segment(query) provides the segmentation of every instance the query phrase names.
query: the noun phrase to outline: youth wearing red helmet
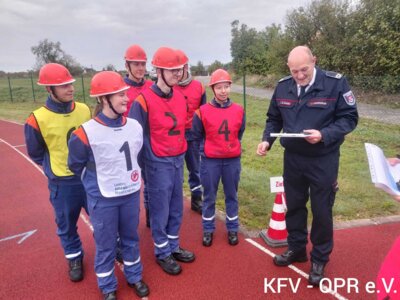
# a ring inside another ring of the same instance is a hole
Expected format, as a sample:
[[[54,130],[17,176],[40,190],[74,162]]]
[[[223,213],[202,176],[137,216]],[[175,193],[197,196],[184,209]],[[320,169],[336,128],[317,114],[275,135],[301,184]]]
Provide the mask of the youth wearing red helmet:
[[[135,44],[128,47],[125,53],[124,60],[125,58],[125,66],[127,73],[126,77],[124,79],[125,83],[130,86],[129,87],[127,94],[129,100],[127,110],[124,114],[124,117],[128,115],[130,108],[133,102],[140,93],[145,89],[152,85],[152,80],[145,80],[146,68],[147,56],[145,52],[141,46]]]
[[[143,269],[140,257],[138,232],[141,177],[141,172],[137,159],[138,154],[142,147],[143,141],[143,129],[137,121],[123,116],[127,108],[128,99],[126,92],[129,88],[118,73],[110,71],[103,71],[95,75],[91,80],[90,96],[97,98],[96,116],[73,132],[69,144],[68,166],[77,175],[81,176],[87,195],[90,217],[93,227],[96,247],[95,264],[95,269],[98,285],[105,299],[115,298],[117,287],[117,281],[114,271],[114,263],[116,256],[117,236],[120,240],[121,253],[125,277],[129,285],[140,298],[149,295],[149,289],[142,279],[142,273]]]
[[[182,271],[181,266],[175,261],[188,262],[194,261],[195,256],[192,252],[185,250],[180,247],[179,233],[182,220],[183,208],[183,173],[184,155],[187,148],[185,137],[185,125],[187,114],[186,101],[182,94],[174,91],[173,87],[177,85],[182,76],[184,63],[176,50],[168,47],[160,47],[155,53],[152,60],[152,65],[156,70],[158,78],[157,82],[142,92],[134,102],[128,116],[136,120],[142,125],[144,132],[144,144],[141,159],[144,166],[147,183],[149,201],[150,223],[155,249],[155,254],[157,262],[166,273],[176,275]]]
[[[72,84],[75,80],[65,66],[54,63],[48,63],[41,68],[39,74],[38,85],[44,86],[49,94],[44,106],[32,112],[26,121],[24,128],[25,138],[28,154],[35,163],[42,166],[48,181],[48,186],[50,193],[50,201],[54,209],[58,235],[60,239],[69,267],[69,279],[74,282],[81,281],[84,276],[82,259],[84,255],[81,241],[77,229],[77,222],[82,208],[87,209],[85,192],[80,177],[71,172],[67,164],[68,151],[67,142],[72,131],[91,118],[90,108],[85,104],[74,101],[74,88]]]
[[[243,107],[231,101],[229,97],[231,83],[232,81],[229,74],[225,70],[219,69],[212,74],[209,86],[213,89],[214,99],[210,102],[200,107],[196,112],[193,119],[192,131],[194,139],[204,143],[204,148],[201,152],[201,180],[204,190],[203,208],[202,213],[203,235],[203,245],[207,247],[211,246],[213,241],[213,233],[215,230],[215,205],[219,182],[222,181],[225,195],[226,219],[226,226],[228,233],[228,243],[233,246],[239,243],[237,232],[239,228],[238,203],[238,186],[240,178],[241,168],[241,141],[245,128],[245,115]]]

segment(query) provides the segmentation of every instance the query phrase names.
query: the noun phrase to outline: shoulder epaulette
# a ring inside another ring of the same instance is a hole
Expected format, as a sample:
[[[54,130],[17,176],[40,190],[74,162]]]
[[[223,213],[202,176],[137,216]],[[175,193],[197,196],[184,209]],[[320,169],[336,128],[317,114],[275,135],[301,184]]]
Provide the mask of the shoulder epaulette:
[[[278,82],[282,82],[292,78],[292,75],[290,75],[285,77],[284,77],[279,80]]]
[[[342,74],[331,71],[326,71],[325,73],[327,77],[336,78],[334,79],[339,79],[343,77],[343,75]]]

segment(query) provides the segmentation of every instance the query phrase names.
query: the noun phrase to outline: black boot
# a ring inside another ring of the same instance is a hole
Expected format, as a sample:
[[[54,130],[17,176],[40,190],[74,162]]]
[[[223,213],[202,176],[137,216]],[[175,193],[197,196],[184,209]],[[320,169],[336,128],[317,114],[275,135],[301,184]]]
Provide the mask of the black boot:
[[[138,297],[142,298],[148,296],[150,292],[149,289],[149,288],[146,283],[142,280],[139,281],[135,283],[130,283],[128,282],[129,287],[131,287],[134,291]]]
[[[79,258],[74,260],[70,260],[69,263],[69,276],[70,280],[74,282],[78,282],[82,280],[83,278],[83,270],[82,257]]]
[[[179,247],[177,250],[178,251],[173,252],[172,255],[173,256],[175,260],[182,262],[189,263],[194,261],[195,260],[195,256],[193,252],[183,249]]]
[[[228,243],[233,246],[237,245],[239,243],[238,234],[238,233],[233,231],[229,231],[228,234]]]
[[[103,300],[115,300],[117,299],[116,295],[116,291],[112,291],[112,292],[104,294],[103,295]]]
[[[321,281],[324,277],[324,270],[325,266],[326,265],[313,262],[311,264],[311,270],[310,270],[308,282],[312,285],[315,286],[319,286],[319,285]]]
[[[203,242],[202,240],[203,246],[208,247],[210,247],[212,245],[213,237],[213,233],[211,232],[204,232],[203,235]]]
[[[202,196],[200,195],[193,195],[192,193],[191,200],[191,209],[194,211],[200,213],[198,214],[202,214]]]
[[[180,266],[172,255],[171,255],[161,259],[157,258],[156,261],[166,273],[173,275],[178,275],[182,270]]]
[[[307,256],[306,249],[299,250],[295,251],[287,249],[284,253],[280,255],[276,255],[273,259],[274,264],[278,266],[287,266],[293,263],[294,262],[305,262],[308,260]]]

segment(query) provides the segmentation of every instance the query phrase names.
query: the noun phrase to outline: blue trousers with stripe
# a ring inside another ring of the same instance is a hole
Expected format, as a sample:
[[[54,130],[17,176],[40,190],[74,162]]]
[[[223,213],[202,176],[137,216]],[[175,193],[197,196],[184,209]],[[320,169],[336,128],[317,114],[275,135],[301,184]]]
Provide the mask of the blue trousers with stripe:
[[[126,280],[130,283],[135,283],[141,280],[143,268],[140,258],[139,245],[139,238],[137,232],[139,221],[140,192],[138,191],[130,195],[114,198],[88,199],[88,204],[91,222],[93,226],[96,246],[95,265],[95,271],[97,278],[98,286],[104,294],[117,290],[117,280],[114,273],[117,241],[119,235],[124,267],[124,273]]]
[[[202,196],[202,187],[200,177],[200,148],[199,150],[200,145],[198,141],[191,141],[187,141],[188,146],[187,150],[185,154],[185,159],[186,165],[188,172],[188,181],[192,196],[193,195],[198,196]]]
[[[152,235],[155,247],[155,254],[157,258],[165,258],[178,249],[179,245],[179,233],[181,225],[183,212],[183,156],[173,159],[173,162],[158,162],[152,161],[146,163],[145,168],[147,183],[147,188],[149,200],[150,220]]]
[[[87,204],[86,193],[82,184],[66,185],[51,183],[49,182],[48,186],[50,193],[50,201],[53,207],[55,214],[55,219],[57,226],[57,235],[59,236],[64,252],[65,257],[69,260],[73,260],[83,256],[83,251],[81,241],[77,229],[77,224],[82,207],[87,211]]]
[[[226,220],[226,227],[228,231],[233,231],[237,232],[239,228],[238,207],[238,186],[240,178],[241,166],[240,157],[234,158],[225,158],[219,159],[202,156],[201,159],[201,179],[204,191],[203,194],[203,200],[202,223],[204,232],[213,232],[215,229],[215,206],[217,193],[220,180],[222,181],[223,188],[225,196]]]

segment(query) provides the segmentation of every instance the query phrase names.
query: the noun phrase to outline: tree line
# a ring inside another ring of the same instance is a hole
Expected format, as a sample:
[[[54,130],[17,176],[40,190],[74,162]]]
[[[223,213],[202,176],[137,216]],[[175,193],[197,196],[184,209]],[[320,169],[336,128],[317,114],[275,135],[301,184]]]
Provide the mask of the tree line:
[[[192,75],[208,75],[218,68],[229,69],[236,74],[254,74],[272,78],[271,85],[275,84],[277,78],[289,74],[286,64],[288,52],[296,45],[308,45],[316,56],[318,65],[325,69],[344,73],[350,80],[352,84],[366,91],[373,90],[388,93],[400,93],[400,0],[313,0],[306,6],[297,8],[287,12],[284,25],[272,24],[259,31],[235,20],[231,24],[231,51],[232,61],[225,64],[217,60],[207,67],[200,61],[195,65],[191,66]],[[62,49],[60,42],[53,42],[46,39],[41,41],[37,45],[31,47],[31,51],[36,57],[36,64],[33,70],[37,72],[43,64],[50,62],[57,62],[66,66],[73,75],[96,72],[92,69],[84,67]],[[115,70],[113,64],[109,64],[102,70]],[[7,73],[0,71],[0,78]]]
[[[273,24],[260,31],[241,23],[237,19],[231,23],[231,49],[232,61],[231,66],[235,73],[257,74],[266,76],[273,74],[281,76],[289,73],[286,64],[288,52],[296,45],[308,45],[316,56],[318,65],[324,69],[337,71],[343,73],[357,86],[365,90],[376,90],[389,93],[400,93],[400,0],[360,0],[356,3],[350,0],[313,0],[308,6],[297,8],[287,13],[284,26]]]

